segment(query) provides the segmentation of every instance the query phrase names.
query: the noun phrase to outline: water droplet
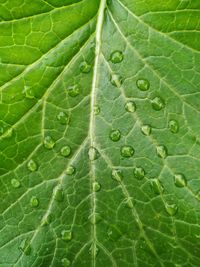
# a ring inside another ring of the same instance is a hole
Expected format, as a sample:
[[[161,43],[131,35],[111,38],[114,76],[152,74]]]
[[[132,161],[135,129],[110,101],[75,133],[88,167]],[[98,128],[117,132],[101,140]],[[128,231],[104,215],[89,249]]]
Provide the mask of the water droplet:
[[[150,85],[149,81],[145,79],[138,79],[136,83],[136,84],[139,90],[140,89],[142,91],[147,91],[149,89]]]
[[[112,178],[117,181],[120,182],[121,182],[123,178],[123,174],[121,170],[117,169],[113,169],[115,170],[112,170]]]
[[[67,258],[63,258],[61,261],[62,266],[64,267],[68,267],[72,264],[71,263]]]
[[[112,52],[110,56],[110,58],[111,62],[115,64],[118,63],[122,62],[124,57],[123,53],[121,53],[123,52],[118,50],[113,52]]]
[[[100,155],[98,151],[95,147],[90,147],[88,153],[89,158],[92,162],[93,161],[99,158]]]
[[[12,179],[11,181],[11,185],[15,188],[19,188],[21,185],[20,181],[16,179]]]
[[[55,142],[51,136],[46,136],[44,139],[43,143],[45,148],[49,149],[49,150],[53,148],[55,146]]]
[[[144,125],[141,127],[141,131],[144,135],[149,136],[151,133],[151,126],[149,125]]]
[[[95,115],[99,115],[100,113],[100,107],[96,105],[95,107],[94,105],[94,113]]]
[[[128,101],[125,105],[125,109],[127,112],[134,113],[136,110],[136,106],[135,102],[131,101]]]
[[[31,159],[31,160],[28,161],[27,166],[28,170],[32,172],[36,171],[38,167],[37,166],[36,162],[35,161]]]
[[[167,157],[168,153],[167,152],[167,148],[163,145],[159,145],[157,146],[156,147],[156,151],[158,156],[161,158],[165,159]]]
[[[132,146],[125,146],[121,147],[121,156],[125,158],[129,158],[133,156],[135,152]]]
[[[165,206],[165,208],[167,212],[170,216],[173,216],[177,213],[178,209],[177,205],[175,204],[170,204],[166,203]]]
[[[39,205],[39,201],[37,197],[33,196],[30,201],[31,206],[34,207],[38,207]]]
[[[101,214],[95,213],[94,213],[90,215],[88,219],[89,219],[90,223],[94,225],[95,224],[99,223],[102,219],[103,218],[99,215]]]
[[[72,238],[72,232],[69,230],[64,230],[61,232],[61,236],[62,240],[66,241],[70,241]]]
[[[69,96],[74,97],[78,96],[79,95],[81,91],[79,86],[78,85],[75,85],[68,87],[67,91]]]
[[[90,254],[96,257],[98,254],[99,250],[97,246],[95,246],[97,245],[93,243],[90,248],[89,251]]]
[[[117,74],[113,74],[110,79],[112,85],[114,85],[116,87],[120,87],[122,85],[123,81],[121,76]]]
[[[115,142],[119,141],[121,137],[121,133],[120,130],[113,130],[111,131],[109,136],[112,141]]]
[[[80,71],[83,73],[89,73],[91,69],[91,65],[89,64],[85,61],[81,63],[79,69],[80,67]]]
[[[155,98],[151,100],[152,108],[157,111],[159,111],[165,107],[165,104],[163,100],[159,97],[155,97]]]
[[[132,198],[128,197],[130,198],[127,198],[126,202],[125,202],[128,208],[132,209],[134,206],[133,207],[133,202]]]
[[[26,256],[27,254],[27,256],[31,254],[31,247],[29,242],[27,241],[29,240],[23,240],[19,246],[19,250],[22,251]]]
[[[23,92],[25,97],[29,99],[34,99],[35,98],[34,93],[30,88],[26,88]]]
[[[145,170],[141,167],[135,167],[133,170],[134,177],[139,180],[142,180],[145,176]]]
[[[7,138],[11,138],[13,134],[14,131],[13,128],[10,128],[5,132],[4,137]],[[0,134],[1,136],[1,132]]]
[[[97,192],[101,190],[101,186],[100,183],[96,182],[94,182],[93,185],[93,191],[96,192]]]
[[[65,125],[69,123],[69,116],[64,112],[59,112],[59,115],[58,113],[57,118],[60,123],[60,124]]]
[[[66,170],[66,174],[69,175],[71,175],[75,173],[76,171],[75,167],[71,165],[72,166],[68,166]]]
[[[175,174],[174,179],[175,185],[178,187],[183,187],[187,185],[187,181],[184,175],[182,174]]]
[[[155,178],[150,180],[151,187],[155,194],[161,194],[164,190],[164,189],[161,183],[158,179]]]
[[[54,199],[58,202],[62,202],[64,198],[64,193],[62,188],[61,187],[57,187],[54,189],[53,196],[54,194]]]
[[[43,219],[42,226],[46,226],[50,224],[52,220],[52,218],[51,214],[49,214]]]
[[[71,150],[70,146],[65,146],[61,148],[60,152],[63,157],[67,157],[71,154]]]
[[[179,130],[179,126],[177,121],[175,120],[170,120],[169,123],[169,125],[168,125],[171,132],[175,134],[176,132],[177,134]]]

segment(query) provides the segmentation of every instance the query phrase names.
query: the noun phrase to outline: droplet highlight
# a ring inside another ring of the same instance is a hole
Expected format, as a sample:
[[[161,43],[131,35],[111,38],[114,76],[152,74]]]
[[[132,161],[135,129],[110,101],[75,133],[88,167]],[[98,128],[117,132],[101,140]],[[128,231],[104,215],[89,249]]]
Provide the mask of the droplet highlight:
[[[145,170],[141,167],[135,167],[133,170],[133,174],[136,179],[141,180],[145,177]]]
[[[69,96],[74,97],[78,96],[79,95],[81,91],[79,86],[78,85],[75,85],[68,87],[67,91]]]
[[[118,169],[116,169],[112,170],[112,172],[111,177],[115,180],[119,182],[121,182],[123,179],[123,175],[122,171]]]
[[[179,125],[177,121],[175,120],[170,120],[168,126],[169,126],[169,130],[174,134],[178,133],[179,129]]]
[[[178,209],[177,205],[175,204],[170,204],[166,203],[165,206],[166,212],[171,216],[173,216],[177,213]]]
[[[71,152],[71,147],[67,145],[67,146],[62,147],[60,151],[61,156],[66,157],[70,156]]]
[[[115,142],[119,141],[121,137],[121,133],[120,130],[116,129],[118,130],[113,130],[111,131],[109,136],[112,141]]]
[[[69,123],[69,116],[64,112],[59,112],[57,116],[57,120],[58,120],[60,124],[65,125]]]
[[[184,175],[182,174],[175,174],[174,177],[174,182],[177,187],[185,187],[187,185],[187,181]]]
[[[121,156],[125,158],[129,158],[133,156],[135,152],[134,148],[131,146],[126,145],[126,146],[121,147]]]
[[[55,147],[55,143],[54,139],[50,136],[46,136],[44,139],[43,143],[45,148],[50,150],[53,149],[54,145]]]
[[[145,136],[149,136],[150,135],[152,130],[150,125],[144,125],[141,127],[141,131]]]
[[[153,178],[155,179],[151,179],[150,182],[151,187],[154,193],[159,195],[160,194],[164,192],[164,188],[159,179]]]
[[[122,85],[123,81],[122,77],[121,76],[117,74],[113,74],[113,76],[112,74],[110,80],[112,85],[116,87],[120,87]]]
[[[94,105],[94,115],[99,115],[100,113],[100,108],[97,104],[95,107]]]
[[[63,258],[61,261],[61,263],[62,267],[68,267],[72,264],[71,263],[67,258]]]
[[[91,65],[89,64],[85,61],[81,63],[79,69],[80,67],[80,71],[83,73],[89,73],[91,69]]]
[[[75,167],[71,165],[72,166],[68,166],[66,170],[66,174],[69,175],[73,175],[76,171]]]
[[[37,197],[33,196],[30,201],[30,205],[33,207],[38,207],[39,205],[39,201]]]
[[[88,152],[88,156],[90,161],[93,161],[98,159],[100,155],[98,151],[95,147],[90,147]]]
[[[163,109],[165,107],[165,103],[162,98],[158,97],[155,97],[155,98],[151,100],[151,103],[152,107],[155,111],[159,111]]]
[[[19,188],[21,186],[21,182],[18,180],[14,178],[14,179],[11,180],[11,183],[12,187],[17,188]]]
[[[159,145],[157,146],[156,147],[156,151],[158,156],[161,158],[165,159],[168,155],[167,148],[163,145]]]
[[[97,182],[94,182],[92,186],[93,187],[93,191],[96,192],[100,191],[101,189],[101,184]]]
[[[133,113],[136,111],[136,106],[135,102],[131,101],[127,101],[129,102],[126,102],[125,106],[125,110],[128,112]]]
[[[37,168],[37,163],[33,160],[32,159],[28,161],[27,166],[28,170],[32,172],[36,171],[38,167]]]
[[[122,62],[124,58],[124,56],[122,52],[122,51],[117,50],[113,52],[112,52],[110,56],[110,61],[115,64]]]
[[[139,90],[144,91],[145,91],[149,90],[150,86],[150,84],[148,80],[146,79],[138,79],[136,83],[137,86]]]
[[[66,241],[70,241],[72,238],[72,232],[69,230],[64,230],[61,232],[61,236],[62,240]]]

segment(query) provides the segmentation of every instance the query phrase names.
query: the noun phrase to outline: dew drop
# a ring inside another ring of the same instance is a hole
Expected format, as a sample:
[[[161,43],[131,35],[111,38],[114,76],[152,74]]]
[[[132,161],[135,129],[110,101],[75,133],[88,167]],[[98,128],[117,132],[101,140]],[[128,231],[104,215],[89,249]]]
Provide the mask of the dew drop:
[[[44,219],[42,223],[42,226],[46,226],[50,224],[52,220],[52,215],[50,214],[48,214]]]
[[[36,171],[38,167],[37,166],[36,162],[35,161],[31,159],[31,160],[28,161],[27,166],[28,170],[32,172]]]
[[[121,156],[125,158],[129,158],[133,156],[135,152],[135,151],[132,146],[124,146],[122,147],[121,148]]]
[[[119,141],[121,137],[121,133],[120,130],[113,130],[111,131],[109,136],[112,141],[115,142]]]
[[[88,156],[91,162],[92,161],[97,160],[98,159],[100,155],[98,151],[95,147],[90,147],[88,152]]]
[[[177,187],[185,187],[187,185],[187,181],[184,175],[182,174],[175,174],[174,178],[174,182]]]
[[[141,127],[141,131],[144,135],[149,136],[151,133],[151,126],[149,125],[144,125]]]
[[[69,119],[68,115],[64,112],[59,112],[57,116],[57,118],[60,123],[60,124],[65,125],[69,123]]]
[[[152,108],[157,111],[159,111],[165,107],[165,104],[163,100],[161,100],[163,99],[159,97],[155,97],[155,98],[151,100]]]
[[[62,266],[64,267],[68,267],[72,264],[71,263],[67,258],[63,258],[61,261]]]
[[[50,150],[53,149],[54,145],[55,147],[55,142],[51,136],[46,136],[44,139],[43,143],[45,148]]]
[[[158,156],[161,158],[165,159],[167,157],[168,153],[167,152],[167,148],[163,145],[159,145],[157,146],[156,147],[156,151]]]
[[[29,240],[23,240],[19,246],[19,250],[22,251],[26,256],[27,254],[27,256],[31,254],[31,247],[29,242],[27,241]]]
[[[153,180],[152,178],[150,182],[151,186],[151,187],[155,194],[161,194],[164,190],[163,186],[159,180],[155,178]]]
[[[12,136],[14,131],[13,128],[10,128],[5,132],[4,137],[7,138],[11,138]],[[1,136],[1,131],[0,134]]]
[[[64,193],[62,188],[60,187],[56,187],[54,190],[53,194],[54,198],[57,202],[62,202],[64,198]]]
[[[138,79],[136,83],[136,84],[139,90],[140,89],[141,91],[145,91],[149,90],[150,86],[150,84],[148,80],[144,79]]]
[[[95,107],[94,105],[94,113],[95,115],[99,115],[100,113],[100,107],[96,105]]]
[[[136,110],[136,106],[135,102],[131,101],[128,101],[125,105],[125,109],[127,112],[134,113]]]
[[[71,152],[71,150],[70,146],[67,145],[67,146],[62,147],[60,151],[60,153],[63,157],[67,157],[70,156]]]
[[[141,167],[135,167],[133,170],[134,177],[139,180],[142,180],[145,176],[145,170]]]
[[[61,236],[62,240],[66,241],[70,241],[72,238],[72,232],[69,230],[64,230],[61,232]]]
[[[69,96],[74,97],[78,96],[80,94],[80,90],[81,91],[79,86],[78,85],[74,85],[69,87],[68,87],[67,91]]]
[[[71,165],[72,166],[68,166],[66,170],[66,174],[69,175],[71,175],[75,173],[76,171],[75,167]]]
[[[177,213],[178,209],[177,205],[175,204],[170,204],[166,203],[165,206],[166,212],[171,216],[173,216]]]
[[[34,93],[30,88],[26,88],[23,92],[25,97],[29,99],[34,99],[35,98]]]
[[[103,218],[99,215],[101,214],[96,213],[92,213],[94,214],[91,214],[88,218],[90,222],[90,223],[94,225],[94,224],[98,224],[102,219]]]
[[[179,126],[177,121],[175,120],[170,120],[168,125],[171,132],[175,134],[176,132],[177,134],[179,130]]]
[[[115,64],[118,63],[122,62],[124,58],[124,56],[122,52],[122,51],[117,50],[117,51],[112,52],[110,56],[110,58],[111,62]]]
[[[101,190],[101,186],[100,183],[96,182],[94,182],[93,185],[93,191],[96,192],[97,192]]]
[[[11,185],[15,188],[19,188],[21,185],[20,181],[14,178],[14,179],[11,180]]]
[[[122,171],[118,169],[114,169],[113,171],[112,169],[112,175],[111,175],[113,179],[119,182],[121,182],[123,179],[123,175]]]
[[[123,81],[121,76],[117,74],[113,74],[110,79],[112,85],[114,85],[116,87],[120,87],[122,85]]]
[[[85,61],[81,63],[79,69],[80,67],[80,71],[83,73],[89,73],[91,69],[91,65],[89,64]]]
[[[33,207],[38,207],[39,205],[39,201],[37,197],[33,196],[30,201],[30,205]]]

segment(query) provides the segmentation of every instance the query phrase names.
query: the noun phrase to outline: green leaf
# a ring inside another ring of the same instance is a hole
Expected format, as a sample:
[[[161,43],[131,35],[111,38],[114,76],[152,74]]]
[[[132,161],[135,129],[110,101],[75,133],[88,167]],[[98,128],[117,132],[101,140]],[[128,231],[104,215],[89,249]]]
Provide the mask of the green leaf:
[[[200,22],[200,1],[170,0],[166,1],[154,0],[65,0],[61,1],[53,0],[0,0],[0,176],[0,267],[27,267],[94,266],[132,267],[167,266],[182,267],[199,266],[200,254],[200,202],[199,158],[200,150]]]

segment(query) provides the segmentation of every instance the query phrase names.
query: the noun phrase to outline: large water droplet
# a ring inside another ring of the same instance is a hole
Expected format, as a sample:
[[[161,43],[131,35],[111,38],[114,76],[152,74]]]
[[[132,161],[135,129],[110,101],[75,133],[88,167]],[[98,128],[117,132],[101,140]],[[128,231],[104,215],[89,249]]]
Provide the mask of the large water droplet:
[[[95,107],[94,105],[94,113],[95,115],[99,115],[100,113],[100,108],[97,104]]]
[[[69,123],[69,116],[64,112],[59,112],[57,116],[57,118],[60,123],[60,124],[65,125]]]
[[[39,205],[39,201],[37,197],[33,196],[30,201],[30,205],[33,207],[38,207]]]
[[[19,250],[22,251],[26,256],[27,254],[27,256],[31,254],[31,247],[29,242],[27,241],[29,240],[23,240],[19,246]]]
[[[174,179],[175,185],[178,187],[183,187],[187,185],[187,181],[184,175],[182,174],[175,174]]]
[[[66,170],[66,174],[69,175],[71,175],[75,173],[76,171],[75,167],[71,165],[72,166],[68,166]]]
[[[68,267],[72,264],[71,263],[67,258],[63,258],[61,261],[62,267]]]
[[[155,194],[161,194],[164,190],[164,189],[160,181],[158,180],[160,179],[158,179],[154,178],[156,179],[151,179],[150,181],[151,187]]]
[[[71,147],[67,145],[67,146],[62,147],[60,151],[60,153],[63,157],[67,157],[70,156],[71,152]]]
[[[167,152],[167,148],[163,145],[159,145],[157,146],[156,147],[156,151],[158,156],[161,158],[165,159],[167,157],[168,153]]]
[[[62,202],[64,198],[64,193],[62,188],[60,187],[56,187],[54,190],[53,194],[54,198],[57,202]]]
[[[92,162],[93,161],[99,158],[100,155],[98,151],[95,147],[90,147],[88,153],[89,158]]]
[[[69,230],[64,230],[61,232],[61,236],[62,240],[66,241],[70,241],[72,238],[72,232]]]
[[[126,145],[126,146],[121,147],[121,156],[125,158],[129,158],[133,156],[135,152],[132,146],[130,146]]]
[[[85,61],[81,63],[79,69],[80,67],[80,71],[83,73],[89,73],[91,69],[91,65],[89,64]]]
[[[75,85],[68,87],[67,90],[69,96],[74,97],[78,96],[79,95],[81,91],[79,86],[78,85]]]
[[[165,104],[163,100],[161,100],[163,99],[159,97],[155,97],[155,98],[151,100],[152,108],[157,111],[159,111],[165,107]]]
[[[150,85],[149,81],[145,79],[138,79],[136,83],[136,84],[139,90],[140,89],[142,91],[147,91],[149,89]]]
[[[168,125],[171,132],[175,134],[176,132],[177,134],[179,130],[179,126],[177,121],[175,120],[170,120],[169,123],[169,125]]]
[[[32,172],[36,171],[38,167],[37,166],[36,162],[35,161],[31,159],[31,160],[28,161],[27,166],[28,170]]]
[[[111,79],[110,77],[111,84],[115,86],[116,87],[120,87],[122,85],[123,81],[122,77],[121,76],[117,74],[115,74],[111,75]]]
[[[134,177],[139,180],[142,180],[145,176],[145,170],[141,167],[135,167],[133,170]]]
[[[121,170],[117,169],[113,169],[115,170],[112,170],[112,178],[117,181],[120,182],[121,182],[123,178],[123,174]]]
[[[43,143],[45,148],[50,149],[48,150],[53,149],[54,145],[55,147],[55,142],[51,136],[46,136],[44,139]]]
[[[14,178],[14,179],[11,180],[11,185],[15,188],[19,188],[21,185],[20,181]]]
[[[119,141],[121,137],[121,133],[120,130],[113,130],[111,131],[109,136],[112,141],[115,142]]]
[[[178,209],[177,205],[175,204],[170,204],[166,203],[165,206],[165,208],[167,212],[170,216],[173,216],[177,213]]]
[[[123,52],[118,50],[113,52],[112,52],[110,56],[110,58],[111,62],[115,64],[118,63],[122,62],[124,57],[123,53],[121,53]]]
[[[144,125],[141,127],[141,131],[144,135],[149,136],[151,133],[151,126],[149,125]]]
[[[133,113],[136,111],[136,106],[135,102],[131,101],[127,101],[129,102],[126,102],[125,106],[125,110],[128,112]]]
[[[101,214],[95,213],[94,213],[90,215],[88,219],[89,219],[90,223],[94,225],[95,224],[99,223],[102,219],[103,218],[99,215]]]
[[[101,190],[101,186],[100,183],[96,182],[94,182],[93,185],[93,191],[96,192],[97,192]]]

